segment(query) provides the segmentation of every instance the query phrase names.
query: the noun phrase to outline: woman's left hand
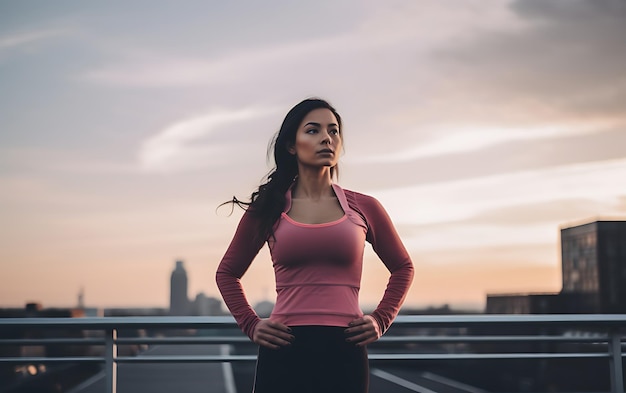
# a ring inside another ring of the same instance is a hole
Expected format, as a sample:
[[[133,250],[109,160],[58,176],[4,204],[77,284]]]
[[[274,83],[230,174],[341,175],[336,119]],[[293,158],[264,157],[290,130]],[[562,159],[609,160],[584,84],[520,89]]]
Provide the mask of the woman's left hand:
[[[378,340],[381,336],[380,327],[374,318],[370,315],[366,315],[361,318],[356,319],[349,323],[349,327],[344,331],[351,336],[346,339],[346,341],[354,343],[358,346],[364,346]]]

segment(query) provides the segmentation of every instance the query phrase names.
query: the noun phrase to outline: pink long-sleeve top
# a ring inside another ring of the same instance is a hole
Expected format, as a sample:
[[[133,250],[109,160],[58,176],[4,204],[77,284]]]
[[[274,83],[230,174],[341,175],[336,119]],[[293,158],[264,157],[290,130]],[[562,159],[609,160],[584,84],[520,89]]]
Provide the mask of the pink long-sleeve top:
[[[386,211],[375,198],[342,188],[333,183],[334,191],[344,212],[344,216],[337,220],[321,224],[305,224],[294,221],[287,214],[291,207],[291,190],[287,191],[285,208],[274,228],[274,238],[266,239],[272,258],[276,282],[276,303],[270,318],[290,326],[306,325],[347,326],[349,322],[364,315],[359,306],[359,294],[365,241],[369,242],[378,256],[391,273],[387,287],[380,302],[372,314],[384,334],[397,315],[412,281],[414,272],[412,261],[400,239]],[[216,282],[227,306],[244,333],[252,338],[255,326],[261,320],[248,302],[240,280],[265,242],[254,242],[257,225],[254,215],[246,211],[241,219],[234,236],[216,271]]]

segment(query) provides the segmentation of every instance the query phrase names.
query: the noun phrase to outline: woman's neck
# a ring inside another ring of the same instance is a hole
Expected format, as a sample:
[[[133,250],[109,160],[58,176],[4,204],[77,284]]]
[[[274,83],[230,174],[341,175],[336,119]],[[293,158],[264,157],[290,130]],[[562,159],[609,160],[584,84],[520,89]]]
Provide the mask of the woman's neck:
[[[326,171],[326,173],[315,176],[310,175],[312,174],[300,173],[298,176],[293,191],[293,198],[318,200],[320,199],[334,196],[334,192],[332,189],[332,181],[330,175],[330,171]]]

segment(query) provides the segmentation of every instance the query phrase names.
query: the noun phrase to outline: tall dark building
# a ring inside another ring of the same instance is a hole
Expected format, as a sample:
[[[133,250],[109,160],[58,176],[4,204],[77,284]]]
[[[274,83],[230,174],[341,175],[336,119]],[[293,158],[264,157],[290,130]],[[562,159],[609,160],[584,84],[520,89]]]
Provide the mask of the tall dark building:
[[[187,274],[183,266],[183,261],[176,261],[175,269],[173,271],[171,275],[170,311],[170,315],[179,316],[189,314],[189,300],[187,296],[188,286]]]
[[[563,284],[562,294],[579,296],[580,306],[585,312],[602,313],[626,313],[626,221],[597,221],[584,224],[561,229],[561,241]]]

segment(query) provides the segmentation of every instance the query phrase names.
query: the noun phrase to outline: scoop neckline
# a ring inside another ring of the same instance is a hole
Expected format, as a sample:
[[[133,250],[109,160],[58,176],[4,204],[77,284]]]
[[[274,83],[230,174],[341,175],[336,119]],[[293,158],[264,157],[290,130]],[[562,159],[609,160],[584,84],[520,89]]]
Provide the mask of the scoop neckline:
[[[303,227],[318,227],[331,226],[339,223],[343,221],[347,218],[347,215],[344,210],[344,214],[339,218],[328,222],[320,223],[305,223],[297,221],[290,217],[286,212],[282,212],[281,216],[292,224]]]

